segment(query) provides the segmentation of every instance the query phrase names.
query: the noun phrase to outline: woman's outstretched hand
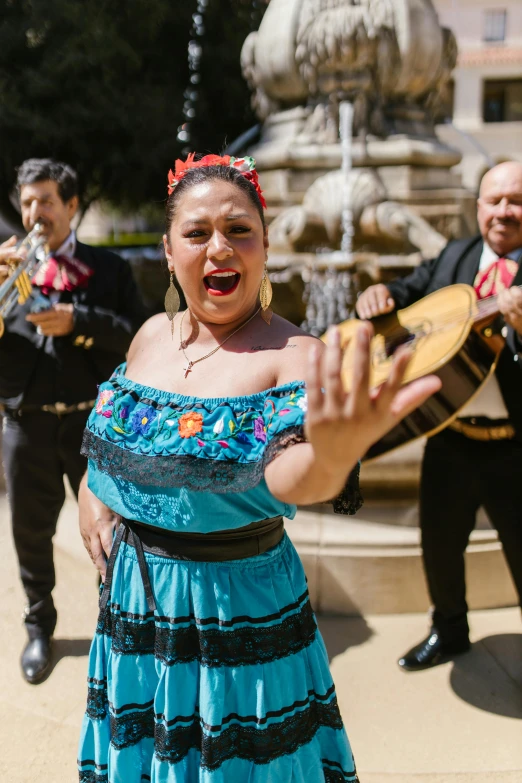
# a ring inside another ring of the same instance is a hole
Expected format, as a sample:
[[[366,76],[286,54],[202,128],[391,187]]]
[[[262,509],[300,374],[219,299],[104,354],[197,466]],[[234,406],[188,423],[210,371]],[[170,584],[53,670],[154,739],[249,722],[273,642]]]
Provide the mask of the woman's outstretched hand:
[[[396,354],[388,380],[376,390],[370,390],[370,342],[374,329],[367,323],[361,323],[357,333],[354,357],[352,391],[345,393],[341,379],[341,366],[342,360],[339,329],[331,328],[328,333],[328,346],[322,353],[316,345],[310,351],[307,383],[308,405],[305,428],[308,441],[312,444],[316,458],[325,466],[331,465],[334,471],[346,462],[348,453],[353,454],[354,448],[360,457],[364,456],[368,448],[441,387],[441,381],[435,376],[426,376],[405,386],[401,385],[412,353],[406,349],[399,349]]]
[[[106,563],[112,547],[114,529],[121,518],[101,502],[87,486],[87,473],[82,480],[79,492],[79,510],[80,530],[84,545],[93,563],[99,571],[103,580],[105,579],[106,569]]]

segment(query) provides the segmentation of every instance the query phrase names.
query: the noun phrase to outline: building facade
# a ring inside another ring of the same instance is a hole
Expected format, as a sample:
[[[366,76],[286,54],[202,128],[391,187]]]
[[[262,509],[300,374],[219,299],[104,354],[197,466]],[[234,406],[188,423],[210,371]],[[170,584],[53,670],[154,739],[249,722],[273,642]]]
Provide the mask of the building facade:
[[[457,40],[459,50],[457,66],[453,74],[453,80],[446,111],[445,124],[438,127],[438,134],[445,141],[461,150],[464,156],[460,167],[465,185],[475,191],[482,174],[493,163],[511,159],[522,160],[522,0],[433,0],[441,23],[452,30]]]

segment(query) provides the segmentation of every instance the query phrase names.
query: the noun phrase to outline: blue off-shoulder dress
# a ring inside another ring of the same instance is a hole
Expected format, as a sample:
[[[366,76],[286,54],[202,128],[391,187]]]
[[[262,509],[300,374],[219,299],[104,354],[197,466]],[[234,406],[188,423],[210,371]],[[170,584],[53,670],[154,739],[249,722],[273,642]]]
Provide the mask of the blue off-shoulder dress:
[[[219,562],[196,562],[144,553],[156,608],[152,613],[148,606],[135,548],[122,541],[115,560],[108,604],[100,615],[89,659],[87,708],[82,729],[78,758],[80,783],[342,783],[355,783],[357,777],[350,745],[344,729],[329,668],[327,654],[310,605],[305,575],[296,551],[285,534],[280,543],[263,554],[244,559]],[[264,479],[264,467],[285,448],[302,440],[306,402],[305,383],[296,382],[243,397],[202,399],[169,393],[135,383],[126,377],[124,364],[101,388],[86,429],[83,451],[89,458],[88,486],[106,505],[125,518],[170,531],[207,533],[237,528],[280,515],[292,518],[297,510],[272,496]],[[358,498],[345,493],[338,500],[344,512],[356,510]]]

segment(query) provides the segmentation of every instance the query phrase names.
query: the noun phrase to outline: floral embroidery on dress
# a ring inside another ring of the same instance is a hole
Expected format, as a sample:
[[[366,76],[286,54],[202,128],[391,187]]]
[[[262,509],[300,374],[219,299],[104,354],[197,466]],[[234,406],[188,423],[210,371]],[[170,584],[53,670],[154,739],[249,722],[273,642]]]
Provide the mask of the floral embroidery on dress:
[[[84,438],[82,453],[91,460],[100,472],[110,475],[113,481],[137,483],[146,487],[182,487],[190,491],[223,493],[247,491],[262,482],[266,466],[285,449],[294,444],[305,442],[304,423],[307,405],[304,382],[290,383],[255,394],[228,398],[195,398],[162,391],[131,382],[121,373],[116,372],[109,381],[101,386],[95,409],[91,414]],[[361,504],[354,487],[350,487],[335,502],[342,512],[354,513]]]
[[[266,430],[264,420],[260,415],[254,422],[254,436],[259,442],[265,443],[267,438],[266,434]]]
[[[307,396],[305,393],[305,395],[299,398],[296,403],[299,408],[305,413],[307,412]]]
[[[95,409],[97,414],[103,414],[103,410],[104,406],[108,404],[112,399],[115,393],[113,390],[106,390],[101,391],[97,400]]]
[[[157,417],[157,411],[151,406],[144,407],[137,407],[133,413],[131,420],[131,427],[134,432],[146,436],[149,432],[150,428]]]
[[[181,415],[178,421],[178,427],[180,438],[191,438],[203,430],[203,418],[202,414],[195,412],[190,412]]]
[[[224,426],[224,419],[220,418],[216,423],[213,428],[213,432],[217,435],[221,434],[223,432]]]

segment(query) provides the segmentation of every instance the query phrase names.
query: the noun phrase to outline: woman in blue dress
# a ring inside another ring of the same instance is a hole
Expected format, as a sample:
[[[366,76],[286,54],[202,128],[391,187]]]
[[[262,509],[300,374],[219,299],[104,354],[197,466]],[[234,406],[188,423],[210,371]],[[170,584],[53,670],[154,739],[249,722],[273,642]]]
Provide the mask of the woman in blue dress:
[[[360,324],[352,394],[346,396],[340,380],[341,354],[337,330],[331,330],[328,347],[270,312],[266,264],[268,244],[262,197],[252,159],[208,157],[195,161],[192,156],[169,174],[165,249],[168,265],[184,292],[188,309],[176,314],[176,296],[172,281],[166,300],[167,315],[156,315],[143,326],[131,346],[127,360],[101,388],[83,440],[89,467],[80,492],[80,522],[83,539],[104,580],[98,622],[89,660],[88,700],[79,749],[79,778],[82,783],[350,783],[357,781],[354,761],[338,708],[327,655],[311,609],[302,565],[283,528],[283,517],[293,518],[297,505],[333,500],[338,511],[352,513],[358,506],[357,491],[348,479],[367,448],[437,388],[437,379],[424,379],[400,389],[408,355],[399,352],[389,381],[376,393],[369,391],[369,324]]]

